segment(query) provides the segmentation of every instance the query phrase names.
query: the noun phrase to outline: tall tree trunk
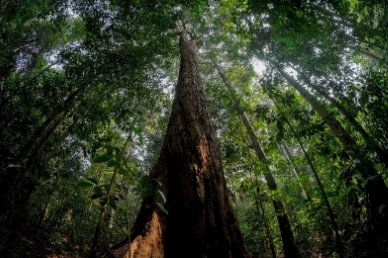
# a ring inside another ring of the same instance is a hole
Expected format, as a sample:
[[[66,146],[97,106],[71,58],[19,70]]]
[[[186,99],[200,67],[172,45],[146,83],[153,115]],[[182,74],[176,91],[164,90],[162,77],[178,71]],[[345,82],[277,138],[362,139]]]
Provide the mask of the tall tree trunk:
[[[255,193],[255,197],[256,201],[255,201],[257,210],[259,211],[259,209],[258,205],[260,206],[260,210],[262,214],[262,217],[264,221],[264,225],[266,230],[267,240],[268,238],[269,247],[271,251],[272,257],[275,258],[277,257],[275,247],[270,229],[270,228],[265,210],[263,205],[263,201],[261,197],[260,196],[260,189],[261,188],[257,187],[257,191]],[[256,183],[258,185],[259,185],[257,181]]]
[[[1,202],[0,207],[4,207],[0,212],[4,212],[11,217],[15,216],[15,220],[24,219],[25,211],[22,210],[25,207],[39,180],[45,174],[45,169],[49,161],[56,152],[62,142],[76,125],[81,116],[76,114],[73,122],[64,133],[60,136],[58,141],[54,144],[49,153],[44,160],[43,165],[37,164],[36,159],[39,151],[48,140],[63,121],[71,112],[76,113],[76,111],[70,111],[72,104],[74,110],[78,110],[82,102],[74,103],[77,97],[80,93],[80,89],[71,94],[62,105],[57,109],[62,111],[57,113],[55,117],[47,119],[35,133],[33,137],[28,142],[33,146],[25,146],[19,156],[20,165],[24,163],[24,167],[8,169],[5,180],[3,180],[4,186],[0,188],[0,196],[6,196],[5,201]],[[106,86],[100,91],[96,97],[92,99],[91,103],[83,109],[84,113],[83,114],[87,113],[92,106],[96,103],[111,86]],[[83,90],[87,92],[91,91],[93,87],[89,85]],[[51,121],[47,123],[48,119]],[[35,143],[35,149],[33,147]]]
[[[29,196],[35,188],[36,184],[38,180],[38,176],[32,172],[31,165],[33,158],[41,146],[45,143],[48,138],[55,130],[65,117],[65,112],[78,94],[79,94],[80,90],[80,89],[72,93],[57,110],[57,112],[51,117],[46,119],[44,123],[36,130],[34,134],[21,149],[17,158],[18,166],[7,170],[5,177],[2,181],[3,183],[0,188],[0,196],[5,199],[0,202],[0,213],[10,214],[10,218],[15,213],[23,213],[18,210],[20,206],[24,206]]]
[[[77,113],[78,112],[74,111],[74,115],[72,119],[71,125],[68,126],[66,130],[64,130],[57,140],[55,142],[48,153],[45,157],[43,166],[38,170],[42,171],[39,173],[45,173],[48,164],[53,157],[57,152],[59,148],[66,138],[73,130],[78,124],[82,117],[84,117],[88,114],[90,109],[97,103],[110,87],[108,86],[103,89],[87,106],[82,108],[82,115],[81,112]]]
[[[172,110],[165,138],[159,158],[150,173],[150,178],[155,179],[162,183],[161,190],[167,197],[166,207],[168,211],[168,216],[155,205],[154,196],[145,199],[132,229],[130,252],[129,256],[133,258],[154,257],[183,257],[192,258],[203,257],[214,258],[251,257],[245,246],[228,194],[222,166],[220,150],[210,118],[196,58],[194,42],[187,39],[187,34],[184,30],[179,37],[179,46],[181,54],[181,61],[178,82],[176,87]],[[112,252],[115,257],[122,257],[129,250],[124,241],[122,246],[115,248]],[[155,182],[155,187],[160,186]]]
[[[337,108],[340,112],[347,120],[362,136],[369,147],[376,152],[381,162],[388,168],[388,160],[387,153],[381,148],[379,146],[375,139],[368,134],[365,129],[361,126],[350,112],[339,102],[334,98],[330,96],[327,92],[323,90],[319,87],[310,82],[308,78],[299,71],[297,70],[304,82],[311,88],[324,98],[330,102],[333,106]],[[295,69],[297,68],[292,67]]]
[[[84,88],[79,88],[70,94],[67,98],[62,104],[58,106],[53,115],[47,118],[43,124],[36,129],[34,133],[26,143],[21,150],[19,156],[19,162],[23,164],[23,159],[27,158],[31,155],[36,152],[39,147],[44,143],[46,138],[48,137],[50,132],[52,132],[63,119],[74,103],[77,96],[83,93]],[[86,93],[91,87],[91,85],[87,85],[85,89]]]
[[[41,226],[48,208],[49,203],[53,195],[57,189],[57,187],[59,183],[61,177],[58,175],[57,175],[54,183],[48,194],[45,204],[44,204],[42,209],[41,214],[37,223],[38,226]]]
[[[293,163],[291,160],[292,156],[288,146],[286,142],[283,139],[280,145],[280,149],[282,153],[288,162],[288,163],[290,166],[293,176],[296,180],[299,186],[299,194],[301,199],[304,200],[308,200],[308,198],[304,188],[299,180],[298,169]]]
[[[323,186],[314,165],[297,134],[293,127],[283,112],[274,99],[270,97],[272,101],[275,105],[278,110],[285,120],[301,148],[305,156],[314,176],[319,188],[325,203],[328,210],[329,215],[331,223],[335,232],[336,240],[336,244],[338,249],[339,255],[340,258],[344,258],[343,249],[339,235],[338,226],[336,220],[329,201]]]
[[[369,203],[368,207],[370,211],[370,222],[377,228],[382,223],[387,224],[386,220],[382,217],[378,211],[382,205],[388,206],[388,189],[381,175],[379,175],[373,165],[365,159],[363,159],[359,147],[354,139],[352,138],[335,117],[331,116],[327,109],[311,94],[305,89],[280,67],[276,66],[277,69],[290,85],[296,89],[322,118],[327,122],[328,126],[344,147],[350,157],[354,160],[358,159],[363,167],[360,173],[363,178],[369,185],[366,185],[365,190]]]
[[[295,241],[288,216],[283,202],[280,196],[277,192],[277,186],[273,176],[270,172],[269,162],[261,145],[245,113],[241,107],[238,101],[237,101],[234,106],[235,109],[246,128],[256,154],[258,159],[263,162],[266,166],[264,173],[265,180],[269,189],[273,195],[272,201],[277,217],[282,238],[284,253],[285,258],[295,258],[299,257],[299,253]],[[225,85],[229,91],[233,92],[233,89],[228,80],[221,70],[217,64],[213,60],[213,63],[223,81]]]
[[[257,177],[256,173],[254,173],[250,172],[250,176],[252,179],[252,184],[256,185],[256,191],[254,192],[255,204],[257,212],[259,215],[261,214],[266,231],[267,238],[270,250],[271,250],[272,257],[275,258],[277,257],[276,252],[275,245],[273,241],[273,239],[265,210],[263,204],[263,200],[261,196],[260,182],[259,181]],[[250,171],[254,171],[254,165],[250,155],[248,156],[249,160],[250,167]]]
[[[111,208],[110,213],[108,228],[111,229],[112,229],[114,225],[115,213],[115,209]]]

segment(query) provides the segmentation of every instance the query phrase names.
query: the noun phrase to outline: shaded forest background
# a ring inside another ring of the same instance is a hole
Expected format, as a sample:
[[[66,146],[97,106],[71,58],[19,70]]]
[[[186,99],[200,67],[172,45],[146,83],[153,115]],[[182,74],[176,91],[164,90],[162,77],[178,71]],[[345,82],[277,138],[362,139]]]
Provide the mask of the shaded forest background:
[[[196,42],[198,62],[212,119],[219,142],[228,190],[246,244],[253,257],[296,257],[284,255],[287,245],[285,232],[280,217],[287,218],[290,226],[287,232],[293,238],[300,257],[386,257],[388,250],[387,218],[388,206],[387,172],[388,164],[388,3],[384,0],[274,0],[270,1],[240,0],[207,1],[203,0],[112,0],[24,1],[0,0],[0,257],[87,257],[93,248],[97,232],[101,232],[96,251],[98,257],[108,257],[109,251],[129,234],[143,199],[155,195],[155,206],[168,215],[165,193],[154,188],[155,180],[147,176],[159,154],[165,134],[179,72],[179,51],[175,32],[185,26],[191,40]]]

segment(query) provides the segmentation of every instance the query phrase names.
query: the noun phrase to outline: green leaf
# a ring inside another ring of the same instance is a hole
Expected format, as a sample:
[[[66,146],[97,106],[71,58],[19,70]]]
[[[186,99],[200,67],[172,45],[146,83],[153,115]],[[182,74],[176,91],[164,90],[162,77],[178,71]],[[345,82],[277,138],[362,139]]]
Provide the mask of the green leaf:
[[[96,157],[93,161],[95,163],[101,163],[109,161],[112,157],[110,154],[107,153],[101,156]]]
[[[358,159],[354,159],[353,162],[357,164],[362,162]]]
[[[303,12],[299,10],[296,11],[296,16],[299,18],[303,17]]]
[[[162,183],[159,181],[155,179],[152,179],[152,181],[154,181],[160,185],[158,186],[162,186]]]
[[[105,199],[101,199],[100,201],[100,205],[103,206],[107,203],[107,200]]]
[[[126,170],[128,169],[120,168],[118,171],[118,173],[119,175],[128,176],[130,175],[130,171]]]
[[[121,164],[118,162],[112,159],[112,160],[109,161],[107,165],[109,167],[119,167]]]
[[[157,199],[159,199],[165,203],[166,202],[166,198],[163,192],[158,189],[157,190],[156,188],[155,193],[157,197]]]
[[[108,192],[109,190],[109,185],[107,184],[101,186],[104,187],[105,191]]]
[[[163,205],[158,202],[156,202],[156,204],[162,211],[163,212],[167,215],[168,215],[168,211]]]
[[[383,204],[379,206],[378,211],[379,214],[382,214],[384,210],[386,207],[387,206]]]
[[[373,181],[377,181],[375,180],[381,176],[379,175],[374,175],[369,177],[368,176],[367,180],[372,182]]]
[[[8,167],[11,168],[21,168],[22,166],[18,164],[9,164]]]
[[[101,194],[102,194],[102,191],[101,186],[95,186],[93,189],[94,194],[98,194],[96,195]]]
[[[257,190],[256,186],[250,188],[249,187],[248,192],[252,193],[256,192],[256,188]]]
[[[380,176],[381,175],[373,175],[375,176],[371,176],[367,178],[364,182],[364,187],[368,188],[372,188],[374,187],[376,182],[379,180]]]
[[[241,141],[236,141],[235,144],[239,146],[243,146],[245,144]]]
[[[98,181],[96,179],[92,178],[87,178],[88,181],[92,182],[92,183],[97,185],[98,183]]]
[[[97,142],[93,144],[91,150],[92,148],[92,152],[94,152],[101,147],[101,143],[99,142]]]
[[[130,127],[132,130],[134,132],[138,135],[140,135],[143,130],[140,128],[135,127],[134,125],[130,125]]]
[[[115,150],[117,150],[117,147],[115,147],[111,145],[105,145],[106,150],[107,148],[107,153],[111,155],[112,155]]]
[[[93,194],[91,197],[91,199],[96,199],[101,197],[104,195],[101,193],[97,194]]]
[[[78,183],[78,186],[83,187],[89,187],[93,186],[93,183],[91,183],[86,181],[82,181]]]

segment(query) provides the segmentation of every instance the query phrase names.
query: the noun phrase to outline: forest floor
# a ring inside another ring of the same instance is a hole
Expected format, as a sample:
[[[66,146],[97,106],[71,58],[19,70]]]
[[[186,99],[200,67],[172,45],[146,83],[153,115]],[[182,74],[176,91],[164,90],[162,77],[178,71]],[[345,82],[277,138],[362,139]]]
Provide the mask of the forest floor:
[[[11,231],[4,235],[4,230],[0,238],[0,258],[17,258],[21,257],[38,258],[78,258],[87,257],[89,251],[87,245],[84,250],[78,246],[73,246],[67,237],[56,232],[52,232],[45,229],[28,228],[26,229]],[[378,240],[371,235],[364,232],[353,229],[348,235],[342,235],[345,258],[388,258],[388,234]],[[335,247],[327,241],[323,241],[319,239],[316,239],[309,244],[314,247],[304,251],[304,256],[313,258],[338,257],[333,251]],[[271,257],[269,256],[261,255],[260,257]]]
[[[69,244],[69,240],[65,237],[57,235],[55,240],[49,235],[53,232],[48,233],[37,229],[26,229],[26,230],[10,232],[6,237],[6,241],[0,240],[0,258],[17,258],[21,257],[38,258],[81,258],[87,256],[79,251],[77,246],[73,247]]]

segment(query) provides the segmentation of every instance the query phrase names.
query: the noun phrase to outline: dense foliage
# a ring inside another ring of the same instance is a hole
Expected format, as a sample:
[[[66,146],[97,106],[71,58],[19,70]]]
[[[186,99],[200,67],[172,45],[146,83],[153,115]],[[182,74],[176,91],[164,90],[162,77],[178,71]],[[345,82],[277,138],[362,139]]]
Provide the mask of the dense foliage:
[[[168,214],[162,203],[166,201],[163,192],[153,189],[148,173],[158,155],[162,144],[178,74],[179,53],[175,31],[184,27],[197,44],[199,64],[220,146],[230,195],[247,245],[254,257],[280,257],[286,245],[276,203],[283,203],[283,212],[289,223],[300,257],[381,257],[387,256],[388,176],[388,6],[385,0],[364,1],[358,0],[277,0],[267,1],[245,0],[161,0],[23,1],[1,0],[0,8],[0,257],[19,256],[15,239],[28,234],[33,240],[35,232],[59,253],[86,257],[94,246],[101,257],[129,234],[142,199],[152,194],[157,195],[159,208]]]

